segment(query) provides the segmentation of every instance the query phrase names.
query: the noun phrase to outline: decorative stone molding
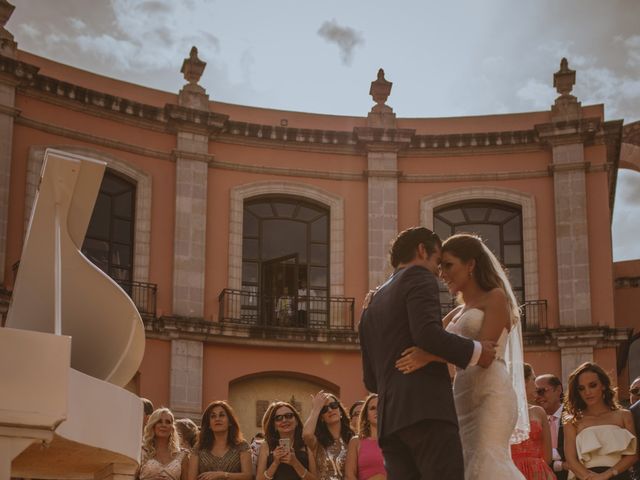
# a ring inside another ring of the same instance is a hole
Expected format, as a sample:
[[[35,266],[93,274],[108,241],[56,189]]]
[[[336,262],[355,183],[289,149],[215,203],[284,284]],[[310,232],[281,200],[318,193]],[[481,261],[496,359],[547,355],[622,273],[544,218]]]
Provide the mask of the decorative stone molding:
[[[555,122],[559,121],[580,119],[582,111],[580,103],[575,96],[570,95],[576,80],[576,72],[568,67],[568,62],[566,58],[562,58],[559,71],[554,74],[553,86],[555,87],[560,95],[556,100],[551,110],[552,116],[552,120]]]
[[[110,154],[92,148],[69,145],[51,145],[49,146],[30,146],[27,167],[25,203],[24,234],[26,232],[39,182],[45,150],[49,147],[85,156],[106,162],[108,168],[121,174],[136,183],[136,195],[134,237],[133,281],[142,282],[149,282],[150,250],[152,190],[152,177],[142,170]]]
[[[228,288],[240,290],[242,283],[242,247],[243,225],[244,201],[253,197],[270,194],[275,195],[291,195],[313,200],[329,207],[330,211],[330,296],[344,296],[344,200],[337,195],[315,186],[282,181],[264,181],[254,183],[239,185],[230,190],[229,249],[228,255],[229,259]]]
[[[616,289],[625,288],[636,288],[640,287],[640,277],[620,277],[615,279],[614,283]]]
[[[274,330],[267,327],[231,324],[224,322],[213,322],[201,319],[163,316],[163,317],[146,321],[146,338],[166,340],[172,340],[177,338],[207,343],[234,345],[301,349],[352,351],[359,351],[358,334],[355,330],[338,330],[304,329],[295,328]]]
[[[420,200],[420,216],[421,224],[428,228],[433,229],[433,218],[434,210],[441,206],[454,203],[477,200],[482,201],[494,201],[503,202],[520,205],[522,214],[522,227],[524,258],[524,264],[525,300],[539,300],[539,291],[537,247],[537,227],[535,197],[515,190],[495,187],[480,187],[476,186],[451,190],[426,196]]]

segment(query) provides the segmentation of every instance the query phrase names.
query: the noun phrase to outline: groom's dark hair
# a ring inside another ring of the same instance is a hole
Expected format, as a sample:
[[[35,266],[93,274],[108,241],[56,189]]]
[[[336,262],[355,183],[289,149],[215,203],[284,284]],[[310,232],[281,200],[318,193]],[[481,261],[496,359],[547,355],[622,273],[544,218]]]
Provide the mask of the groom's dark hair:
[[[390,262],[393,268],[397,268],[400,264],[407,263],[415,258],[417,249],[420,244],[424,245],[428,255],[432,255],[437,248],[441,248],[442,243],[437,234],[424,227],[411,227],[399,233],[393,242],[389,252],[390,258]]]

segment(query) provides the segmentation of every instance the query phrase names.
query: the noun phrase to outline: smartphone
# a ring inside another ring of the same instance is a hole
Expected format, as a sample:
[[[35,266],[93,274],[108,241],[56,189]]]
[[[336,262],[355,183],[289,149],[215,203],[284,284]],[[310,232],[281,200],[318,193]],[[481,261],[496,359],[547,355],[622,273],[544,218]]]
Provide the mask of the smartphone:
[[[285,448],[286,450],[290,450],[291,447],[290,440],[289,438],[283,438],[279,439],[279,446],[281,446]]]

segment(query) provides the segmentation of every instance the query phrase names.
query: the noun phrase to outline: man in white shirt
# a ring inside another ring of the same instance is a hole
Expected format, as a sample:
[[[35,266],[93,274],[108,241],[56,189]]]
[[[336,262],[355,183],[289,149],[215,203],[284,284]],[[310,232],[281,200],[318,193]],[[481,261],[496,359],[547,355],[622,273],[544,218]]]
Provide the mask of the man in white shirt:
[[[563,389],[561,380],[553,374],[545,374],[537,377],[535,381],[536,385],[536,402],[543,408],[547,414],[551,431],[552,449],[552,468],[558,479],[559,480],[566,480],[568,475],[568,468],[565,461],[564,454],[564,443],[562,422],[561,417],[562,411]]]

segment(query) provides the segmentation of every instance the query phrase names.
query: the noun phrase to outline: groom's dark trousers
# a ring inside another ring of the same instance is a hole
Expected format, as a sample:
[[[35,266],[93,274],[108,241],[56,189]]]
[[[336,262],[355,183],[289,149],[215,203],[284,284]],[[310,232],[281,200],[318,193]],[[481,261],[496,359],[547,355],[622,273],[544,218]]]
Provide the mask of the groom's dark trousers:
[[[463,368],[467,367],[475,348],[472,341],[447,332],[442,327],[437,278],[426,268],[414,265],[397,271],[375,294],[362,316],[359,328],[363,365],[364,381],[368,390],[379,395],[378,412],[379,442],[383,452],[389,480],[464,480],[463,459],[449,373],[446,364],[435,362],[409,374],[404,374],[395,368],[395,362],[408,347],[417,346]]]

